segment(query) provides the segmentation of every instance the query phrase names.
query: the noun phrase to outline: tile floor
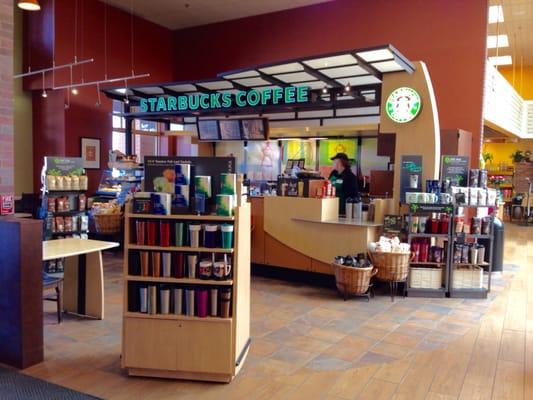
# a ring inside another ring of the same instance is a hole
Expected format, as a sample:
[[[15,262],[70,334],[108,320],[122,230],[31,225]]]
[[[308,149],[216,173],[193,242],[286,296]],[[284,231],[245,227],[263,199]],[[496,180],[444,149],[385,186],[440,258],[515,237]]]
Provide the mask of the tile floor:
[[[508,265],[503,274],[495,274],[489,300],[398,298],[393,304],[388,296],[377,296],[368,303],[362,299],[342,301],[333,288],[319,287],[256,276],[252,277],[252,346],[241,374],[229,385],[127,377],[120,367],[121,316],[122,308],[121,258],[116,256],[106,256],[106,318],[100,322],[67,316],[61,326],[55,323],[54,305],[45,305],[45,361],[23,372],[84,392],[110,399],[394,399],[533,399],[533,297],[528,297],[528,289],[533,288],[533,229],[506,225],[507,239],[505,255]]]

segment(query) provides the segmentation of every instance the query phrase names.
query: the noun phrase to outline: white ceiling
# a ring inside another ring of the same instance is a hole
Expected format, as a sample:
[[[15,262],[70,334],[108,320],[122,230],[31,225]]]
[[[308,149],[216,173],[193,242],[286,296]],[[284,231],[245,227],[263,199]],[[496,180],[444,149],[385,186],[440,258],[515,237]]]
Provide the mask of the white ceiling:
[[[489,34],[496,34],[499,30],[499,34],[507,34],[510,46],[505,48],[500,48],[497,55],[511,55],[513,59],[513,64],[519,68],[523,59],[523,66],[529,66],[533,65],[533,0],[490,0],[490,5],[502,5],[504,16],[504,22],[497,24],[489,24]],[[487,55],[492,56],[496,55],[496,49],[489,49]]]
[[[145,19],[173,30],[242,18],[251,16],[327,2],[334,0],[101,0],[111,5],[129,12],[133,7],[133,13]]]

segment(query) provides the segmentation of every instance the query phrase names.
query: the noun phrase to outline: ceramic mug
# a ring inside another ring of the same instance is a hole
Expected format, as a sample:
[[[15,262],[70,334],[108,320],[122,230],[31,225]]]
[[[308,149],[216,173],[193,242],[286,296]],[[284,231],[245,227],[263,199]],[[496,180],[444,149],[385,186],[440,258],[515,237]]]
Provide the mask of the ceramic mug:
[[[231,272],[231,265],[227,264],[226,265],[223,261],[219,261],[214,263],[213,270],[213,274],[215,278],[220,280],[228,278]]]
[[[418,193],[417,196],[417,202],[423,204],[427,203],[427,199],[428,199],[427,193]]]
[[[210,278],[212,274],[213,264],[210,260],[204,260],[199,263],[199,265],[198,270],[200,279],[208,279]]]
[[[406,198],[406,203],[408,204],[417,203],[418,201],[418,197],[419,193],[413,192],[408,192],[405,194]]]

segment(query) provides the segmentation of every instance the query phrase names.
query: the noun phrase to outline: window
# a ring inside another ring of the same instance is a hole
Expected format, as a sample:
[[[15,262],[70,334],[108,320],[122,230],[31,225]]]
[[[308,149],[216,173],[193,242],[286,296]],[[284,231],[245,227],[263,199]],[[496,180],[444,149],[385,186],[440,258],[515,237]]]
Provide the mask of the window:
[[[138,161],[143,162],[145,156],[159,155],[158,148],[158,137],[153,135],[143,135],[136,134],[134,137],[134,147],[135,153],[138,157]]]
[[[112,118],[112,125],[113,129],[125,129],[125,120],[124,118],[117,115],[113,115]],[[113,100],[112,113],[115,114],[122,114],[123,112],[123,104],[121,101]]]
[[[125,132],[117,131],[113,131],[112,134],[112,150],[118,150],[124,153],[126,153],[126,149]]]

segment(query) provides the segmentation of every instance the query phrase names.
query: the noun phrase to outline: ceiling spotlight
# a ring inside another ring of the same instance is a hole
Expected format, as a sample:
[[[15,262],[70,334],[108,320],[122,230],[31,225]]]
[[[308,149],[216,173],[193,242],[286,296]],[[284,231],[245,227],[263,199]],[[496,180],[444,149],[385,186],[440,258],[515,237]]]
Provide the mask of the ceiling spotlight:
[[[43,98],[47,98],[47,94],[46,90],[43,90],[41,94],[41,95]]]
[[[322,93],[325,94],[329,93],[328,92],[328,90],[327,86],[324,86],[323,90],[322,88]]]
[[[96,107],[100,107],[101,105],[101,101],[99,100],[97,100],[95,104]]]
[[[126,97],[124,100],[124,104],[129,104],[129,99]]]
[[[17,4],[19,8],[20,8],[27,11],[39,11],[41,8],[39,4],[38,0],[19,0]]]
[[[347,92],[349,92],[351,90],[351,86],[349,82],[345,85],[344,91]]]
[[[77,88],[72,88],[71,92],[73,95],[77,95],[79,92]]]

